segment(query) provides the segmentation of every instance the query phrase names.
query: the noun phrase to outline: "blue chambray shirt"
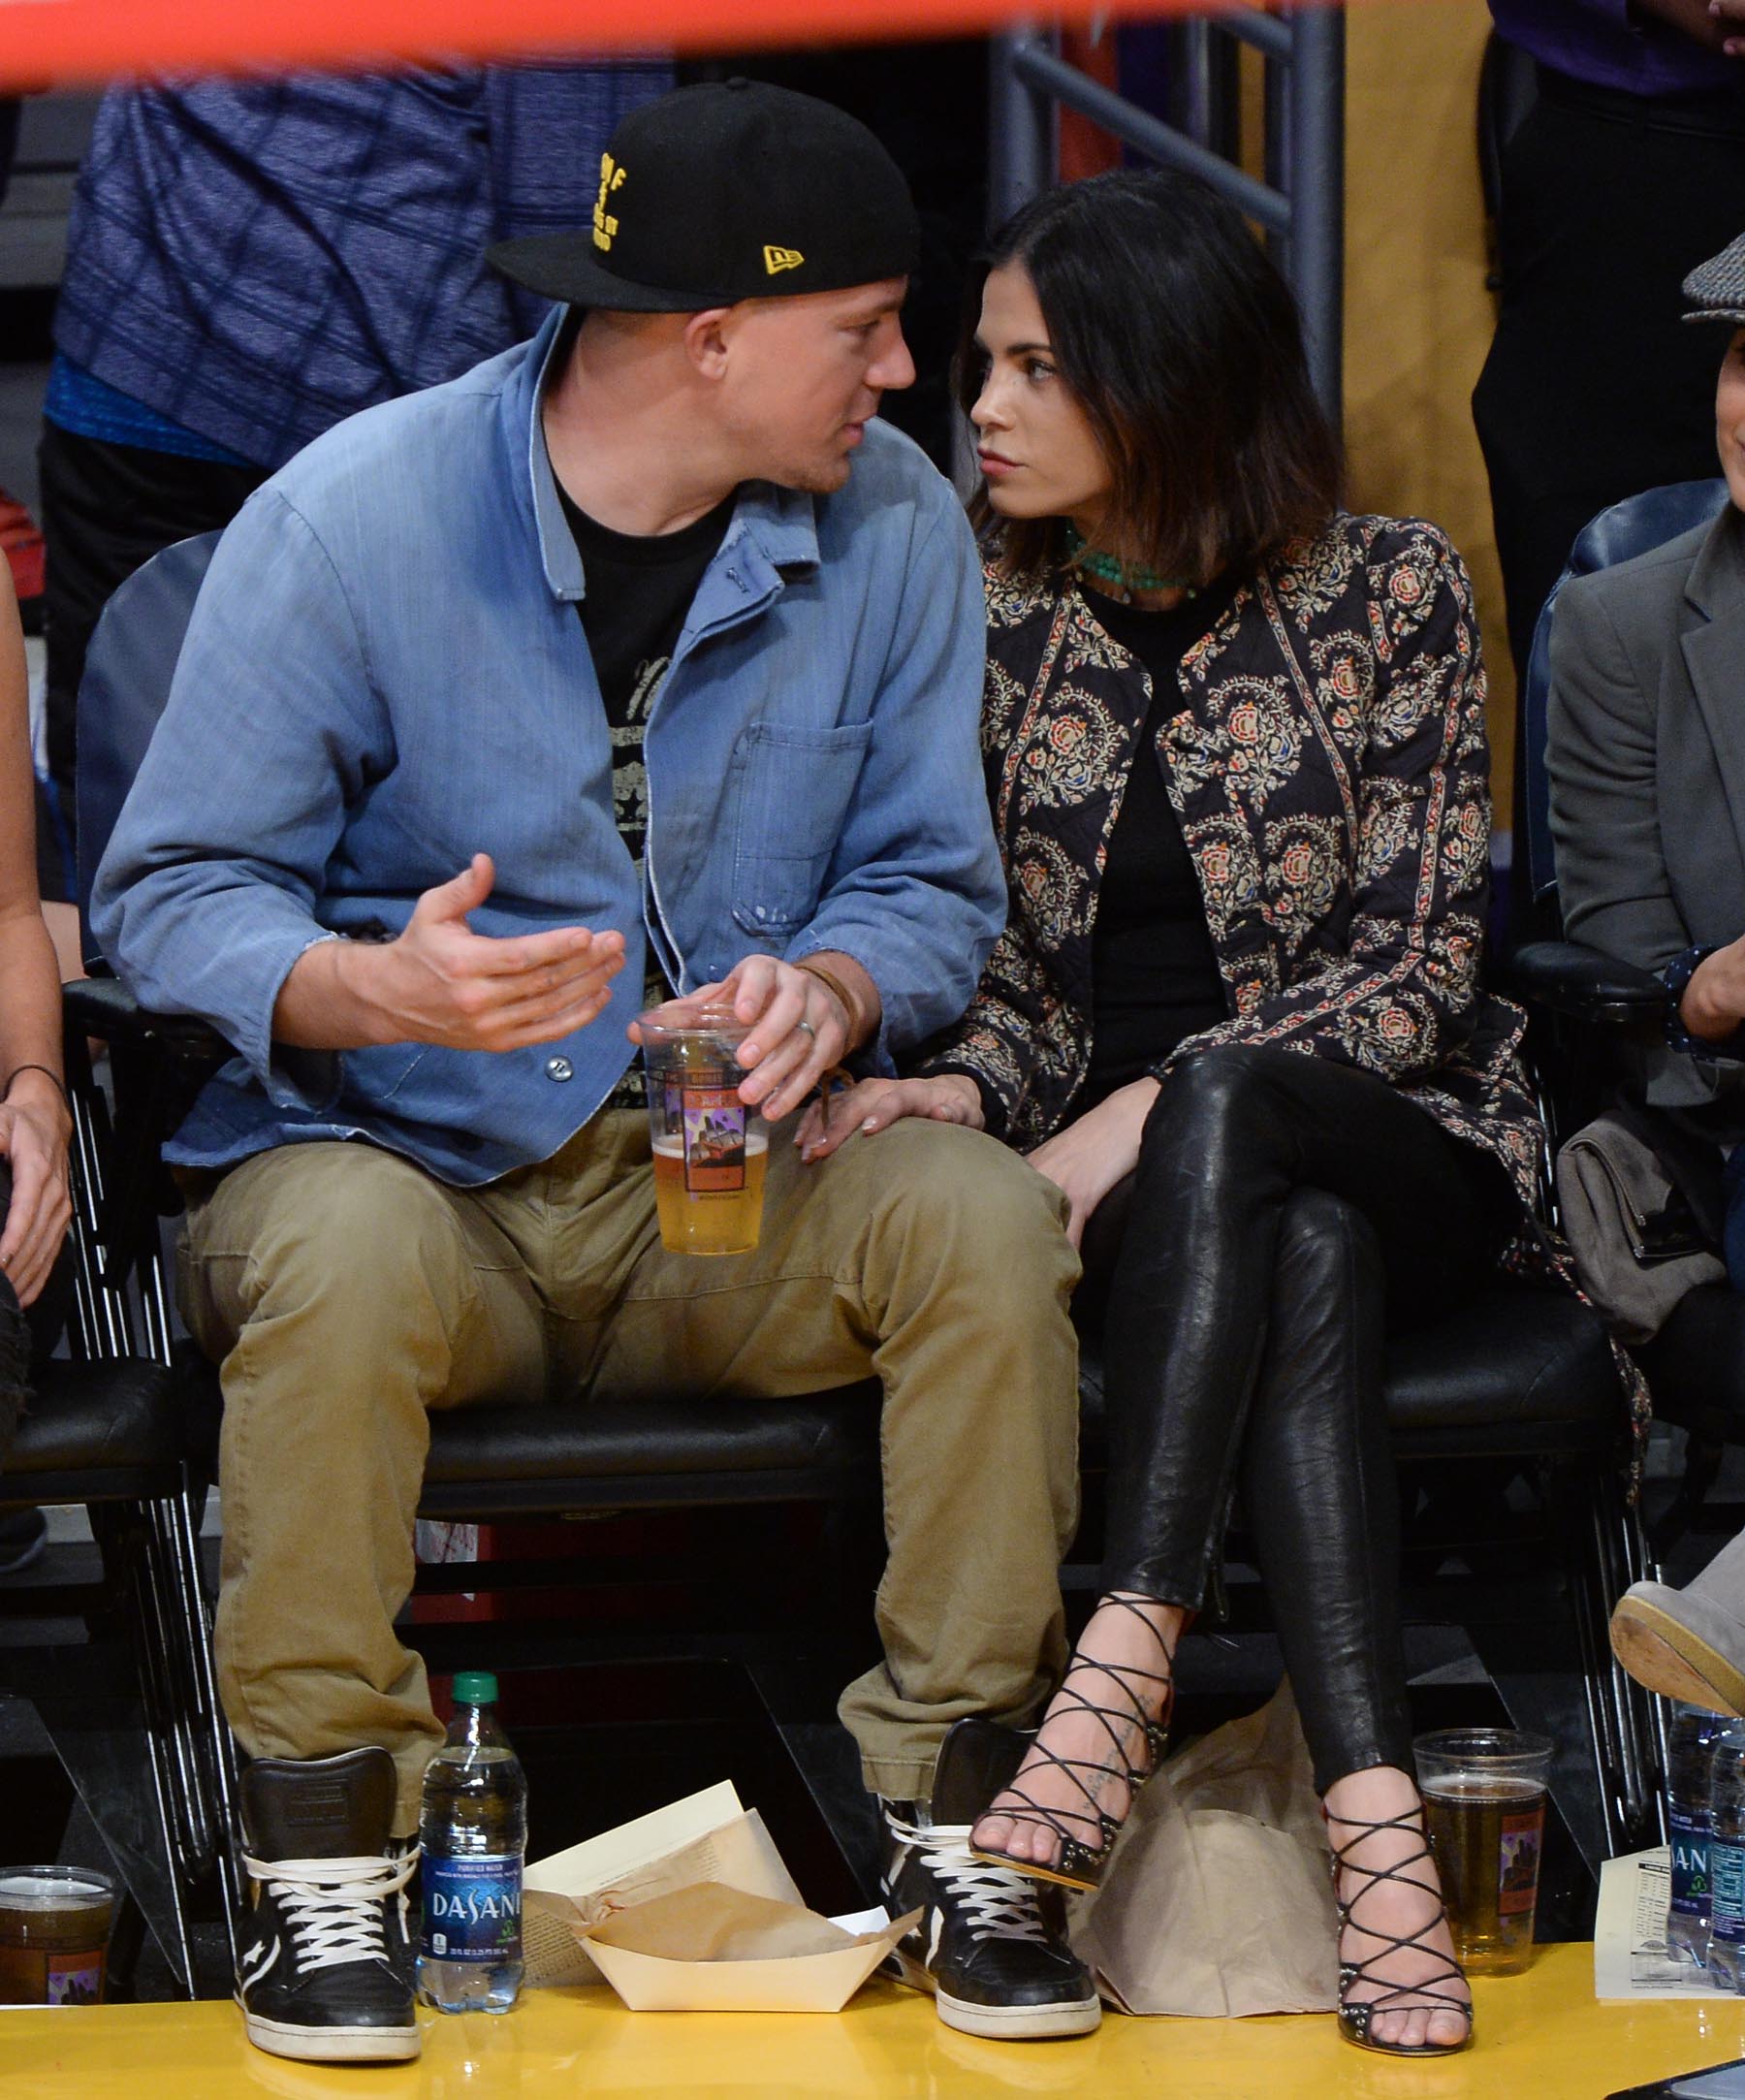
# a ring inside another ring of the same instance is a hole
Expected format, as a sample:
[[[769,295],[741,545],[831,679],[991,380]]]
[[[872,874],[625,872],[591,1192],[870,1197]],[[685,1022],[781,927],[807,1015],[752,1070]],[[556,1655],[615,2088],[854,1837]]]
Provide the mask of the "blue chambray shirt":
[[[534,339],[452,382],[364,412],[317,440],[257,492],[223,536],[197,602],[167,707],[96,877],[91,923],[117,973],[147,1007],[204,1016],[241,1053],[204,1091],[165,1154],[174,1163],[214,1168],[282,1142],[363,1137],[400,1152],[451,1184],[478,1184],[550,1156],[596,1110],[625,1067],[649,941],[681,990],[720,976],[746,955],[842,950],[862,964],[881,991],[883,1061],[961,1012],[1004,919],[1004,888],[977,750],[985,620],[973,540],[951,489],[910,442],[878,421],[869,426],[844,490],[818,497],[748,483],[696,595],[646,732],[650,817],[645,896],[613,821],[609,732],[576,603],[586,583],[551,471],[537,409],[544,368],[562,318],[555,312]],[[469,923],[491,937],[578,923],[625,935],[626,963],[601,1018],[560,1041],[497,1055],[405,1043],[328,1055],[274,1045],[270,1016],[284,977],[313,939],[399,933],[422,891],[451,878],[477,849],[494,855],[496,889]]]

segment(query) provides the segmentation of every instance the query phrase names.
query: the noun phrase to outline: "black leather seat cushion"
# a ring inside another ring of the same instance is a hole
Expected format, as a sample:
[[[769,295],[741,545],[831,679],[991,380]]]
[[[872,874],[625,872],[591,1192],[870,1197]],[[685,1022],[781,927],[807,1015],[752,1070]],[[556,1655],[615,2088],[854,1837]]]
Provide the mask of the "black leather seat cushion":
[[[818,1498],[878,1492],[878,1387],[867,1383],[815,1395],[777,1399],[720,1398],[702,1400],[678,1394],[637,1403],[583,1399],[573,1404],[480,1407],[434,1414],[422,1507],[427,1514],[479,1513],[491,1508],[575,1509],[662,1503],[726,1503]]]
[[[1591,1310],[1566,1291],[1499,1284],[1449,1317],[1395,1338],[1387,1352],[1387,1405],[1396,1449],[1402,1457],[1507,1455],[1597,1451],[1620,1443],[1627,1423],[1624,1403],[1605,1332]],[[1087,1347],[1082,1386],[1082,1446],[1088,1466],[1103,1463],[1103,1406],[1100,1367],[1093,1348]]]
[[[1470,1454],[1602,1450],[1623,1443],[1627,1422],[1626,1403],[1605,1330],[1592,1309],[1563,1289],[1534,1289],[1503,1283],[1441,1321],[1397,1337],[1388,1350],[1387,1405],[1397,1448],[1403,1455]]]
[[[40,1376],[36,1402],[22,1419],[0,1480],[0,1501],[6,1501],[9,1484],[40,1500],[95,1500],[174,1492],[186,1433],[172,1373],[143,1359],[89,1364],[55,1360]]]
[[[877,1492],[878,1386],[871,1382],[813,1395],[776,1399],[670,1395],[636,1403],[582,1398],[571,1404],[535,1401],[433,1411],[421,1511],[433,1517],[530,1514],[648,1506],[818,1499]],[[183,1362],[185,1416],[196,1464],[215,1473],[222,1405],[216,1369],[192,1353]]]
[[[1653,1390],[1656,1414],[1681,1425],[1735,1440],[1745,1434],[1745,1298],[1724,1282],[1700,1286],[1681,1299],[1659,1336],[1635,1352]]]
[[[878,1388],[870,1384],[776,1400],[675,1394],[639,1402],[591,1400],[477,1407],[433,1414],[422,1511],[442,1517],[872,1496],[878,1492]],[[1403,1456],[1603,1450],[1622,1437],[1625,1414],[1603,1331],[1591,1312],[1567,1293],[1500,1286],[1448,1320],[1398,1339],[1389,1352],[1389,1411]],[[1103,1464],[1101,1384],[1095,1350],[1086,1347],[1081,1393],[1084,1464],[1093,1472]],[[209,1450],[217,1415],[215,1374],[199,1365],[191,1416],[210,1424],[203,1442]]]

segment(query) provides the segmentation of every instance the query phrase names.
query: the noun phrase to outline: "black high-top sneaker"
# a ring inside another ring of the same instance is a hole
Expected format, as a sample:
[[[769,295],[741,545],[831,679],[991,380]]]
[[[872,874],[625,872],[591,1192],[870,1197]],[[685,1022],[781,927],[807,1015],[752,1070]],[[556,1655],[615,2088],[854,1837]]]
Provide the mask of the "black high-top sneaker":
[[[364,1748],[314,1761],[256,1760],[241,1775],[244,1861],[251,1883],[251,1905],[239,1936],[236,1993],[248,2037],[258,2048],[280,2056],[322,2062],[408,2059],[419,2055],[407,1886],[417,1866],[418,1845],[390,1839],[397,1791],[394,1762],[383,1748]]]
[[[902,1981],[934,1994],[939,2020],[967,2033],[999,2039],[1027,2040],[1087,2034],[1100,2023],[1100,2002],[1088,1971],[1045,1918],[1037,1885],[1014,1870],[982,1864],[969,1853],[969,1829],[1015,1773],[1026,1744],[1016,1734],[983,1720],[956,1723],[941,1745],[930,1802],[880,1801],[892,1843],[883,1882],[893,1917],[919,1908],[923,1915],[895,1950]]]

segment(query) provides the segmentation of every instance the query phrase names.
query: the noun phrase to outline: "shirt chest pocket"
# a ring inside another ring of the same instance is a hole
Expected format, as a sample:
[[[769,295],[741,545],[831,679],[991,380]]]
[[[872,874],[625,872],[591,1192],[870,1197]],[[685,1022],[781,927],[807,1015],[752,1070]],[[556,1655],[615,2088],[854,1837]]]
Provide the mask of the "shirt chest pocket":
[[[742,928],[755,936],[789,935],[812,917],[832,857],[838,846],[872,734],[871,721],[810,730],[754,721],[742,733],[734,751],[735,863],[733,915]]]

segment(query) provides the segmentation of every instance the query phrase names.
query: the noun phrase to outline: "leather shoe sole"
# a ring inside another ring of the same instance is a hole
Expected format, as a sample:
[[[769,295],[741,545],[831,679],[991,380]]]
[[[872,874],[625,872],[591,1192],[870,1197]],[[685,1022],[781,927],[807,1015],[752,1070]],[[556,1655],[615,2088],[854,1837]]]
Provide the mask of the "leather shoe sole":
[[[1675,1617],[1642,1597],[1628,1594],[1615,1608],[1610,1624],[1611,1646],[1620,1664],[1634,1679],[1661,1695],[1733,1716],[1745,1716],[1745,1676],[1718,1650]]]

